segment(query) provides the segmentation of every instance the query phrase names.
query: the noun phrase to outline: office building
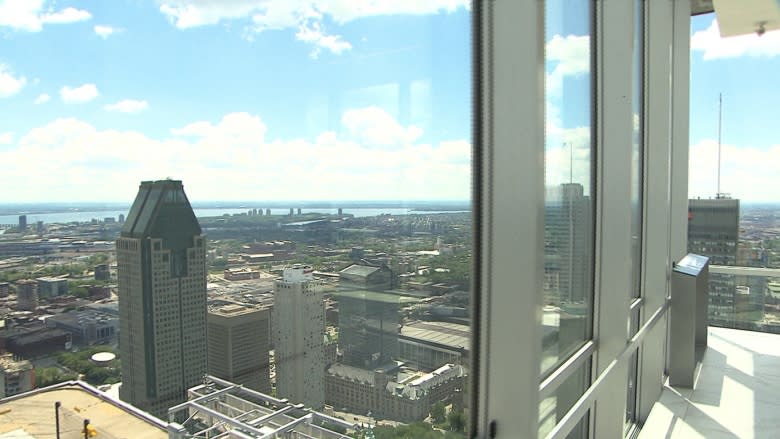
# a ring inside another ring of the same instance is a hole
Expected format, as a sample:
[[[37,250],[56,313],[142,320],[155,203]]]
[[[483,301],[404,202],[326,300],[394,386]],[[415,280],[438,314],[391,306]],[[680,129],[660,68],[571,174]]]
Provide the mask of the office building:
[[[19,215],[18,220],[18,230],[20,233],[26,231],[27,229],[27,216],[25,215]]]
[[[737,264],[740,208],[738,199],[722,198],[714,199],[689,199],[688,214],[688,252],[699,254],[709,257],[711,265],[720,265],[733,266]],[[710,277],[709,314],[711,323],[720,324],[732,322],[740,309],[744,309],[745,295],[737,293],[734,276],[712,273]]]
[[[271,393],[269,362],[270,322],[270,309],[265,307],[251,307],[239,305],[225,305],[209,309],[207,320],[208,324],[208,370],[210,374],[260,392]]]
[[[339,305],[339,346],[342,352],[344,363],[356,367],[372,369],[397,358],[399,354],[398,334],[399,330],[399,304],[402,298],[397,294],[372,291],[347,290],[336,293],[335,298]]]
[[[12,354],[2,354],[0,357],[0,399],[8,397],[31,390],[35,385],[35,374],[33,366],[31,362],[26,360],[15,359]]]
[[[36,278],[37,284],[39,299],[44,298],[51,298],[68,294],[68,286],[67,279],[51,277]]]
[[[16,306],[18,310],[29,311],[34,311],[38,306],[38,286],[37,282],[29,279],[24,279],[16,281],[17,302]]]
[[[157,416],[163,416],[168,408],[186,400],[187,389],[199,383],[207,369],[206,338],[206,241],[185,193],[180,180],[143,181],[116,243],[120,326],[120,348],[122,363],[122,386],[120,392],[121,399]]]
[[[287,398],[292,402],[298,402],[315,409],[321,408],[324,403],[325,356],[324,347],[324,299],[318,283],[313,279],[313,269],[308,266],[297,265],[283,270],[283,277],[275,282],[275,293],[272,320],[276,375],[276,387],[277,395]]]

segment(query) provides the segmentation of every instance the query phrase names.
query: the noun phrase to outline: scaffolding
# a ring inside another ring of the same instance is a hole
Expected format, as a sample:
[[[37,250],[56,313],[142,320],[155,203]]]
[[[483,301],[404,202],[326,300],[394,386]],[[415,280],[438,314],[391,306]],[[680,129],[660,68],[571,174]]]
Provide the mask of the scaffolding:
[[[197,438],[208,439],[229,438],[252,439],[269,439],[273,438],[296,439],[350,439],[347,435],[333,430],[337,429],[345,431],[360,429],[356,424],[306,408],[301,404],[292,404],[286,399],[280,399],[210,375],[205,375],[203,383],[188,390],[189,400],[168,409],[169,423],[168,430],[170,439]]]

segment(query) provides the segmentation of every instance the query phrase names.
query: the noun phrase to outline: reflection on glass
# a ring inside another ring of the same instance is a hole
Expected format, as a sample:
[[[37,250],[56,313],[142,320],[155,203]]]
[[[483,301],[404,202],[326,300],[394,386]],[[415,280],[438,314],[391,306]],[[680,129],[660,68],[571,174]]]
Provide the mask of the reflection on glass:
[[[576,401],[582,396],[586,389],[589,381],[590,369],[590,362],[589,362],[577,370],[558,387],[553,394],[541,400],[539,408],[539,438],[544,438],[566,414],[573,406]],[[567,437],[573,439],[587,437],[587,425],[588,413],[583,418]]]
[[[633,43],[634,47],[632,63],[632,95],[633,139],[631,153],[632,157],[631,164],[631,233],[632,251],[631,255],[632,261],[632,284],[631,297],[639,297],[641,293],[640,288],[641,264],[642,204],[644,132],[644,82],[643,78],[644,72],[644,0],[635,0],[635,18]]]
[[[586,0],[569,1],[556,0],[545,2],[545,62],[546,72],[545,95],[546,102],[545,179],[546,188],[545,211],[545,261],[542,374],[547,372],[582,344],[589,334],[591,310],[593,259],[592,255],[593,215],[591,140],[591,2]]]
[[[624,429],[626,433],[629,430],[636,420],[637,394],[638,364],[638,351],[634,351],[629,362],[627,391],[627,400],[625,417],[624,422]],[[630,318],[629,337],[633,337],[638,331],[640,322],[639,319],[640,307],[636,307],[632,312]]]

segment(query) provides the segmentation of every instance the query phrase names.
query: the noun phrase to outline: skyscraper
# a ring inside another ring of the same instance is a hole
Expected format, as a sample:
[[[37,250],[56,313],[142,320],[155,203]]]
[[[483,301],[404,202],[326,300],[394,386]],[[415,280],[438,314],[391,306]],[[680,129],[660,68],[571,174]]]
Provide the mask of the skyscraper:
[[[157,416],[164,416],[168,408],[186,400],[187,389],[199,383],[206,372],[206,242],[180,181],[143,181],[116,243],[120,322],[120,344],[122,376],[121,399]]]
[[[208,310],[208,368],[210,374],[264,393],[271,393],[269,373],[269,346],[270,312],[268,308],[237,305],[226,305]]]
[[[739,232],[739,200],[727,198],[718,198],[714,199],[689,199],[688,224],[688,252],[699,254],[709,257],[711,265],[736,265],[738,248]],[[710,278],[709,311],[710,322],[714,323],[731,321],[734,317],[736,285],[733,276],[711,273]]]
[[[565,183],[557,190],[560,195],[559,200],[551,203],[545,207],[545,225],[546,233],[545,242],[547,257],[545,264],[545,274],[547,281],[546,297],[552,302],[573,304],[582,303],[589,300],[593,286],[592,276],[587,263],[592,257],[592,210],[590,197],[585,195],[583,186],[578,183]]]
[[[318,284],[314,281],[312,267],[297,265],[283,270],[283,279],[275,281],[275,294],[272,320],[273,326],[277,394],[288,399],[294,403],[303,403],[308,407],[320,409],[324,404],[325,355],[324,348],[324,305],[323,296]]]

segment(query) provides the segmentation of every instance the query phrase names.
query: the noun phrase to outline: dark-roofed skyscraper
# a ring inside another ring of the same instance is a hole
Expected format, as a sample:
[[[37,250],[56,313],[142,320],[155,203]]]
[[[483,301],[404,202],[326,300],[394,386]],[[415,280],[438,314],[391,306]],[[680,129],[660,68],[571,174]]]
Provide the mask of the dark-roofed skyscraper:
[[[206,335],[206,242],[183,188],[181,180],[143,181],[116,244],[117,249],[120,326],[120,344],[122,376],[120,398],[159,417],[164,417],[168,408],[186,400],[187,389],[198,384],[207,370]]]

